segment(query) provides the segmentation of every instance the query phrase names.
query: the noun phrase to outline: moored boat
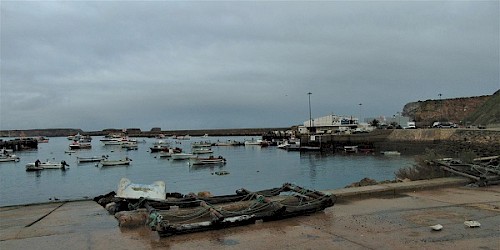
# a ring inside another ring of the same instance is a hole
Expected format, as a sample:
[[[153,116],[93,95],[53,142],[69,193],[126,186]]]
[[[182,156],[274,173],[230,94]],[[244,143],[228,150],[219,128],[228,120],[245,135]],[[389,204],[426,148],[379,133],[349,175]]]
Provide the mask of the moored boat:
[[[61,163],[57,163],[51,162],[48,160],[46,162],[42,162],[36,163],[38,162],[28,163],[26,166],[26,171],[34,171],[48,169],[65,169],[66,166],[70,166],[64,161],[61,161]]]
[[[192,165],[199,165],[218,164],[224,164],[226,163],[226,159],[221,156],[216,157],[210,156],[211,157],[203,158],[199,157],[193,158],[190,159],[191,162],[189,163]]]
[[[130,165],[130,162],[133,161],[129,158],[127,157],[124,159],[116,160],[112,160],[104,159],[100,161],[101,165],[104,166],[111,166],[126,165]]]
[[[71,150],[78,149],[90,149],[92,146],[90,142],[75,141],[69,145],[69,147]]]
[[[18,156],[14,155],[0,155],[0,162],[9,162],[13,161],[17,162],[21,160],[20,159]]]
[[[242,142],[240,142],[232,140],[228,140],[226,141],[222,141],[224,142],[218,141],[213,145],[218,146],[240,146],[245,144]]]
[[[210,148],[193,148],[192,151],[193,154],[208,154],[213,153],[213,150]]]
[[[390,156],[399,156],[400,154],[400,152],[398,151],[381,151],[382,156],[383,155]]]
[[[129,150],[138,150],[138,147],[137,142],[126,142],[128,143],[123,143],[121,146],[121,147],[126,149]]]
[[[192,148],[202,148],[211,147],[212,145],[213,144],[209,141],[198,141],[200,142],[195,142],[191,144]]]
[[[83,157],[77,157],[77,161],[78,163],[95,162],[100,162],[102,160],[106,159],[107,157],[103,155],[104,156],[99,156]]]
[[[170,155],[173,160],[186,160],[192,158],[196,157],[195,156],[194,154],[188,153],[174,153]]]

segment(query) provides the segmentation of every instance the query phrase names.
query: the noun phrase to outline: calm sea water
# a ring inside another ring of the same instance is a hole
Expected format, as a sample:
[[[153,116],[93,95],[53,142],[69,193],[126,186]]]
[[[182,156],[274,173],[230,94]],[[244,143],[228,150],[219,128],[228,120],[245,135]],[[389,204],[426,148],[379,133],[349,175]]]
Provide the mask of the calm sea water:
[[[99,140],[103,137],[93,137],[92,149],[80,150],[72,154],[65,153],[69,148],[70,141],[64,137],[50,138],[50,143],[40,143],[37,150],[14,152],[21,158],[20,162],[0,163],[0,206],[45,202],[54,197],[61,199],[73,199],[90,198],[116,190],[120,179],[124,177],[129,178],[133,183],[149,184],[160,179],[166,183],[167,192],[189,193],[207,190],[216,195],[233,194],[235,190],[243,187],[250,190],[258,190],[282,186],[286,181],[312,189],[323,190],[341,188],[366,176],[380,181],[394,178],[394,173],[398,168],[411,166],[414,162],[412,157],[399,156],[395,157],[356,155],[347,155],[311,152],[305,153],[284,151],[275,147],[262,148],[258,146],[212,147],[215,156],[221,155],[227,159],[227,164],[220,166],[191,166],[185,161],[175,161],[160,157],[155,153],[150,153],[149,149],[156,140],[152,138],[139,138],[139,150],[127,151],[118,146],[106,146]],[[133,160],[130,166],[101,167],[94,163],[77,164],[77,156],[85,157],[107,155],[112,159],[122,159],[127,156]],[[25,165],[36,160],[58,162],[65,161],[71,166],[65,171],[51,169],[35,172],[25,172]],[[192,142],[210,140],[211,142],[231,140],[243,141],[253,137],[208,137],[179,141],[169,140],[173,146],[180,147],[186,152],[190,152]],[[217,175],[213,173],[222,170],[229,172],[229,175]]]

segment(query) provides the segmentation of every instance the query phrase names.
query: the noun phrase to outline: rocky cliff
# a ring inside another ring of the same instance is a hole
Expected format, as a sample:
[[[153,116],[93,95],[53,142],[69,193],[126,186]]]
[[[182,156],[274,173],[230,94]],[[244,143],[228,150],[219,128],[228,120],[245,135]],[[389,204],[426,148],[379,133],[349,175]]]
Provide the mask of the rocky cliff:
[[[498,91],[492,95],[460,98],[436,100],[431,100],[412,102],[405,105],[403,109],[403,116],[407,116],[416,121],[417,126],[424,127],[432,125],[433,122],[438,121],[448,121],[463,125],[477,125],[500,124],[500,91]]]

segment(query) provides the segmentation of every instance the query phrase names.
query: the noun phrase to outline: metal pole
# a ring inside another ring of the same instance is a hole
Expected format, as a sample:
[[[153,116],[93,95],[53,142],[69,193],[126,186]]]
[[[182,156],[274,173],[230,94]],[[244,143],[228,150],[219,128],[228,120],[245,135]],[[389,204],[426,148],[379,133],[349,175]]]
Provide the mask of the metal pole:
[[[362,107],[362,103],[359,103],[359,115],[358,124],[362,123],[361,122],[362,110],[361,111]]]
[[[440,109],[439,116],[440,114],[439,122],[442,122],[443,118],[442,115],[443,109],[442,111],[443,107],[443,106],[441,98],[442,94],[440,92],[438,95],[439,97],[439,101]]]
[[[311,101],[310,97],[312,93],[310,92],[306,93],[308,94],[309,104],[309,117],[310,115],[309,119],[310,117],[309,121],[310,125],[309,131],[313,130],[312,129],[312,121],[311,106]]]

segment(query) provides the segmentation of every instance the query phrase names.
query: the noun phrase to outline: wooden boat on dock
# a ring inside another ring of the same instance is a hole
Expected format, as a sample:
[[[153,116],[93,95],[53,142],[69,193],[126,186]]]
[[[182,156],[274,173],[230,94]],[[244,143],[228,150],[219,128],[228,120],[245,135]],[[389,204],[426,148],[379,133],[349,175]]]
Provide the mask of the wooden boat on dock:
[[[309,190],[290,184],[284,184],[280,189],[274,190],[273,196],[266,196],[265,192],[252,192],[246,191],[247,194],[240,198],[240,200],[227,202],[229,197],[212,197],[213,204],[206,200],[199,200],[198,205],[194,207],[181,209],[162,209],[158,205],[163,202],[158,202],[144,203],[149,212],[149,218],[148,224],[153,231],[157,231],[160,236],[167,236],[238,226],[253,224],[257,221],[269,221],[278,220],[301,215],[305,215],[323,210],[334,205],[336,197],[321,193],[321,192]],[[278,196],[283,193],[288,195]]]
[[[237,226],[253,224],[257,221],[263,222],[277,220],[314,213],[334,205],[337,197],[317,191],[309,190],[286,182],[282,187],[253,192],[242,188],[236,191],[237,194],[209,197],[192,194],[183,196],[177,193],[167,193],[165,200],[141,198],[137,199],[127,199],[111,197],[115,192],[94,198],[99,204],[107,208],[118,220],[120,226],[126,226],[132,220],[132,214],[143,213],[136,219],[148,221],[134,221],[139,225],[147,224],[151,230],[156,231],[161,237],[210,230],[214,230]],[[126,207],[127,211],[119,210]],[[110,202],[115,204],[109,206]]]

